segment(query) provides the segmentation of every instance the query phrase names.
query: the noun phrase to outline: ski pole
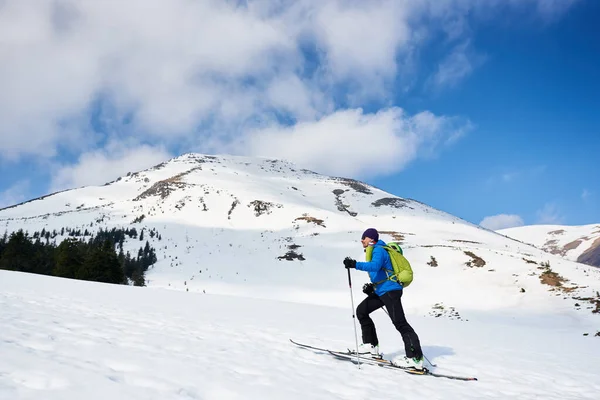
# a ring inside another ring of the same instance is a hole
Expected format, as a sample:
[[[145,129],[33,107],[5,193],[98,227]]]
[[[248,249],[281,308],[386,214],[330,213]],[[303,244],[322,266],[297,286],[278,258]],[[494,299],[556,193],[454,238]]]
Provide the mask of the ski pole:
[[[358,339],[356,325],[355,309],[354,304],[352,289],[351,276],[350,269],[348,268],[347,267],[349,285],[350,291],[351,303],[352,309],[352,313],[354,329],[356,345],[356,349],[357,359],[358,368],[360,369],[360,360],[359,356]]]
[[[437,365],[432,363],[431,362],[425,355],[424,353],[423,355],[424,357],[427,361],[432,367],[437,367]]]
[[[437,365],[432,363],[431,362],[425,355],[423,352],[423,356],[428,363],[433,367],[437,367]],[[389,315],[388,311],[384,308],[382,306],[382,308],[387,315],[389,316]]]

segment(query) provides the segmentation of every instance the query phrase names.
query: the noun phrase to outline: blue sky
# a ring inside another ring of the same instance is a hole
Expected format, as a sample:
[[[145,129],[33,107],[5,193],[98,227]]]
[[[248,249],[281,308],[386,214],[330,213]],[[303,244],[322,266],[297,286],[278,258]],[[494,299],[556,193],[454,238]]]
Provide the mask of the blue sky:
[[[493,228],[542,223],[581,224],[600,223],[600,170],[596,162],[600,149],[600,30],[595,22],[600,14],[600,2],[581,0],[489,0],[431,0],[416,2],[329,0],[325,1],[227,2],[173,0],[148,10],[136,2],[124,0],[117,19],[111,6],[69,2],[35,5],[17,0],[7,0],[0,7],[0,35],[7,43],[0,70],[0,135],[0,207],[59,190],[102,183],[189,151],[284,158],[319,172],[362,179],[396,195],[413,198],[473,222]]]
[[[409,100],[412,108],[417,109],[423,105],[437,113],[467,115],[477,127],[450,150],[441,153],[433,160],[419,160],[392,179],[374,179],[373,183],[384,189],[412,197],[476,223],[488,216],[500,214],[519,215],[525,224],[554,223],[580,225],[600,222],[600,73],[600,28],[595,21],[600,14],[600,2],[584,2],[575,6],[558,21],[548,25],[514,21],[507,30],[499,24],[480,28],[474,36],[473,43],[486,57],[486,61],[456,87],[433,98],[426,94]]]

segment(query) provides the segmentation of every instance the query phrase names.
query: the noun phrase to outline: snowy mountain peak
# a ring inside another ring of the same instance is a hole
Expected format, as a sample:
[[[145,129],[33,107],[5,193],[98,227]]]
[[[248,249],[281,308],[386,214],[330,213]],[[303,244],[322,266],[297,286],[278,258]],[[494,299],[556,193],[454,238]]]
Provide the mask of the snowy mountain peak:
[[[386,215],[418,215],[463,223],[460,219],[412,200],[401,198],[359,181],[346,178],[321,175],[311,171],[297,168],[294,164],[283,160],[229,156],[214,156],[190,153],[183,155],[143,171],[131,173],[101,187],[87,187],[58,193],[3,210],[0,217],[32,216],[42,208],[53,215],[78,214],[101,209],[119,211],[123,223],[128,218],[157,218],[161,220],[166,216],[202,226],[218,226],[246,228],[256,226],[256,217],[264,216],[261,221],[261,226],[274,229],[285,227],[309,213],[312,218],[324,220],[353,217],[358,230],[362,223],[361,216]],[[281,219],[282,214],[293,216],[293,219]]]
[[[156,250],[158,261],[147,273],[147,286],[174,288],[178,290],[271,298],[308,303],[347,306],[348,283],[341,261],[348,255],[359,260],[364,257],[358,240],[365,228],[376,227],[383,241],[400,241],[415,273],[406,305],[407,312],[464,320],[477,317],[483,310],[508,309],[524,312],[570,312],[583,318],[600,315],[600,270],[565,260],[530,245],[487,230],[414,200],[399,197],[357,180],[323,175],[300,168],[286,161],[258,158],[193,154],[183,155],[143,171],[130,173],[110,183],[65,191],[37,199],[0,211],[0,224],[8,233],[21,229],[28,231],[54,231],[53,240],[63,240],[62,228],[89,230],[136,227],[137,231],[153,233],[144,237]],[[366,273],[354,273],[354,285],[358,288],[369,279]],[[127,250],[136,251],[140,244],[135,238],[124,243]]]

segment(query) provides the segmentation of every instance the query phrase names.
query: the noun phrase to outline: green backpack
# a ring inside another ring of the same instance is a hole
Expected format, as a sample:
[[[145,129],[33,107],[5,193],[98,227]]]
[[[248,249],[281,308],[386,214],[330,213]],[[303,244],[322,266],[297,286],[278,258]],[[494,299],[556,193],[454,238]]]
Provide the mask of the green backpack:
[[[394,242],[382,247],[387,251],[390,256],[394,274],[389,274],[387,270],[386,271],[389,280],[402,283],[403,287],[408,287],[413,280],[413,272],[409,261],[403,256],[403,252],[399,244]],[[366,259],[368,263],[372,258],[373,246],[369,246],[366,250]],[[383,281],[375,283],[377,285],[384,282]]]
[[[391,248],[392,248],[397,251],[401,254],[403,255],[403,251],[399,244],[396,242],[392,242],[387,245]]]

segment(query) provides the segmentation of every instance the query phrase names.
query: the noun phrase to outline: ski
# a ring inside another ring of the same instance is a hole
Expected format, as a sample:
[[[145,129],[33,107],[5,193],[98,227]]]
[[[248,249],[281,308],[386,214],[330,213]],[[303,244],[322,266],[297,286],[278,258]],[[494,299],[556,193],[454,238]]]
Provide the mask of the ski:
[[[330,351],[328,349],[316,347],[300,343],[293,341],[295,340],[289,339],[292,343],[300,347],[308,348],[309,349],[321,351],[326,352]]]
[[[360,363],[365,364],[376,365],[384,368],[391,369],[400,370],[407,373],[415,375],[426,375],[434,377],[446,378],[455,380],[468,381],[476,381],[479,380],[475,377],[460,376],[444,374],[433,372],[425,368],[423,370],[419,370],[411,368],[398,366],[392,363],[388,360],[382,359],[381,360],[363,357],[359,357]],[[339,352],[328,350],[330,354],[339,359],[354,362],[352,363],[357,364],[357,359],[356,354],[351,354],[343,352]]]
[[[326,352],[331,352],[332,350],[326,348],[322,348],[309,345],[297,342],[291,339],[289,339],[292,343],[300,347],[301,347],[318,351]],[[352,356],[356,358],[357,354],[354,352],[350,350],[349,350],[345,352],[337,351],[332,351],[339,354],[340,354]],[[375,360],[371,358],[365,358],[361,355],[359,353],[359,358],[367,360]]]
[[[477,381],[477,377],[471,377],[451,375],[444,374],[433,372],[427,369],[419,370],[406,367],[397,366],[388,360],[384,359],[377,359],[362,356],[350,351],[342,352],[332,350],[300,343],[290,339],[292,343],[300,347],[323,352],[331,355],[340,360],[350,361],[356,364],[360,362],[360,364],[376,365],[384,368],[398,370],[415,375],[426,375],[434,377],[446,378],[455,380],[468,381]]]

